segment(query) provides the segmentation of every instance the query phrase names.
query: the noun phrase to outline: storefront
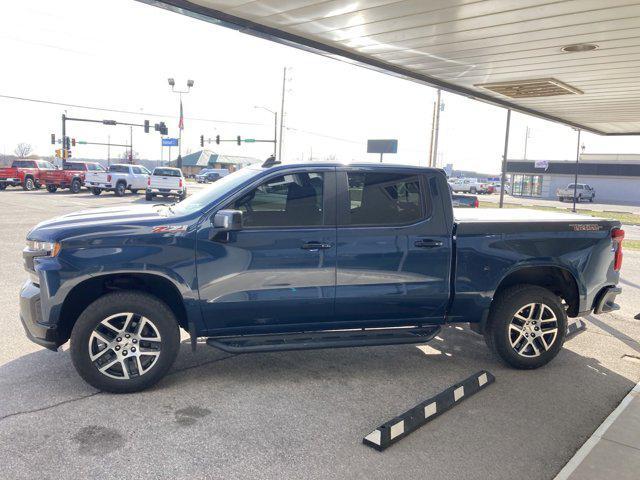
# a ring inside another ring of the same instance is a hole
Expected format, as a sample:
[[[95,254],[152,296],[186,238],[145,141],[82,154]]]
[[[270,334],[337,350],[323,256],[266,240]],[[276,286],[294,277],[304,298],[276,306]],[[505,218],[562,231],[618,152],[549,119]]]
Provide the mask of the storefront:
[[[542,194],[543,180],[543,176],[541,175],[514,174],[511,179],[512,191],[512,196],[536,197],[540,197]]]

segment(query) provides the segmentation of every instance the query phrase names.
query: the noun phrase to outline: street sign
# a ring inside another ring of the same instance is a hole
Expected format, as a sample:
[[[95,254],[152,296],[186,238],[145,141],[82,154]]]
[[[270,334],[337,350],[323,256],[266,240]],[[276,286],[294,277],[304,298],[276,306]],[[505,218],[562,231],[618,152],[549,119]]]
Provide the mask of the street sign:
[[[534,164],[534,168],[539,169],[544,169],[545,171],[547,170],[549,166],[549,162],[546,160],[536,160]]]
[[[382,139],[378,140],[370,139],[367,143],[367,153],[374,153],[385,154],[390,153],[394,154],[397,153],[398,141],[397,139]]]
[[[162,141],[162,146],[170,147],[174,146],[178,146],[178,139],[176,138],[163,138]]]
[[[83,145],[85,145],[88,143],[85,141],[77,141],[76,143]]]
[[[252,138],[249,138],[242,140],[246,143],[255,143],[256,141],[257,140]]]

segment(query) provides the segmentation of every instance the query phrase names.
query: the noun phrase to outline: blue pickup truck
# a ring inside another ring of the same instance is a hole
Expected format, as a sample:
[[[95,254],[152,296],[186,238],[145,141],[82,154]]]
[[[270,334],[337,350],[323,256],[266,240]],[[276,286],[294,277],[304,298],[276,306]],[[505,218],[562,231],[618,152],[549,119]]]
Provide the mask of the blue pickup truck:
[[[544,365],[557,355],[566,336],[567,318],[615,310],[624,234],[617,221],[528,210],[452,209],[451,196],[443,170],[393,165],[314,163],[281,165],[271,162],[232,173],[180,203],[96,209],[69,214],[38,224],[28,235],[23,255],[29,278],[21,290],[21,319],[29,339],[52,350],[71,340],[71,360],[82,378],[98,389],[114,392],[135,392],[158,382],[169,369],[178,354],[181,329],[190,334],[192,349],[201,338],[209,345],[233,353],[418,343],[428,342],[447,324],[466,321],[504,362],[516,368],[531,369]]]

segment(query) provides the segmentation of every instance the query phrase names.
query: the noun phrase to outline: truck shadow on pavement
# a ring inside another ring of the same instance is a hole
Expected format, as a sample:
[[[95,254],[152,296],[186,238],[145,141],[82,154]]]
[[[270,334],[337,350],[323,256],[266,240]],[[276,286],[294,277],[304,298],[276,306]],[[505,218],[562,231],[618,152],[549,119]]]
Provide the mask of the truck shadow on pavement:
[[[43,350],[27,354],[0,367],[0,453],[28,473],[45,468],[52,477],[81,475],[85,466],[78,458],[59,464],[50,459],[100,455],[100,462],[92,464],[92,475],[125,473],[139,458],[135,452],[144,448],[147,474],[164,475],[172,462],[179,463],[181,476],[197,475],[206,469],[212,477],[239,478],[251,471],[275,478],[385,477],[402,474],[402,478],[424,478],[426,467],[434,478],[514,478],[525,469],[531,478],[549,478],[556,473],[632,387],[640,374],[640,366],[621,363],[614,371],[596,360],[575,351],[589,352],[595,338],[608,351],[620,352],[623,347],[611,337],[586,331],[575,335],[552,363],[536,371],[518,371],[504,367],[489,352],[480,336],[451,326],[427,345],[284,352],[233,356],[201,344],[193,355],[187,342],[183,342],[176,366],[158,386],[141,393],[123,396],[100,393],[85,384],[74,371],[67,351],[57,355]],[[401,441],[384,455],[361,445],[362,436],[389,419],[482,368],[496,375],[496,383]],[[207,456],[194,455],[200,460],[180,463],[179,454],[207,449]],[[42,431],[47,431],[46,449],[40,448]]]

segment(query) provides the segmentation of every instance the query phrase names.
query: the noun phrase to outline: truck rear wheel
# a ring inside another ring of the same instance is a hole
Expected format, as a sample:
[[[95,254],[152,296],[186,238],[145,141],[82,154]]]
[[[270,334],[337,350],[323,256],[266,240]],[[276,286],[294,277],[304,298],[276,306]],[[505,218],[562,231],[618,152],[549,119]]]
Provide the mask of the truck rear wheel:
[[[0,183],[0,191],[5,190],[6,188],[6,184],[4,183]]]
[[[494,300],[485,333],[485,339],[488,346],[507,364],[517,369],[533,369],[541,367],[553,359],[561,349],[565,339],[567,326],[567,316],[560,299],[550,291],[542,287],[531,285],[518,285],[507,289],[499,294]]]
[[[76,179],[73,180],[70,186],[70,189],[71,193],[76,194],[80,192],[82,187],[81,182],[80,180],[76,178]]]
[[[121,197],[125,195],[126,189],[126,184],[123,182],[121,182],[116,185],[115,190],[114,192],[116,196]]]
[[[180,337],[176,318],[167,305],[155,297],[145,293],[131,291],[106,294],[88,306],[80,316],[74,326],[71,336],[71,356],[74,366],[79,374],[87,383],[100,390],[116,393],[127,393],[140,391],[157,383],[167,372],[174,362],[178,353]]]
[[[101,194],[102,193],[102,189],[94,187],[93,188],[92,186],[91,191],[92,194],[97,196]]]
[[[23,190],[30,191],[34,190],[36,187],[33,178],[29,177],[27,177],[24,182],[23,186]]]

